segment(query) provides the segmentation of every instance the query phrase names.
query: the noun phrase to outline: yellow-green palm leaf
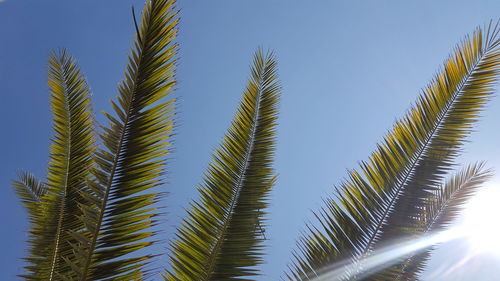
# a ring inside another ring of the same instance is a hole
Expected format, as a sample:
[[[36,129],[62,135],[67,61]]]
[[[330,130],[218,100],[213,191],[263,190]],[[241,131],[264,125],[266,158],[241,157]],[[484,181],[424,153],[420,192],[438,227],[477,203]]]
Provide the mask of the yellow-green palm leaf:
[[[37,179],[33,174],[26,172],[21,172],[18,176],[18,180],[13,181],[13,185],[19,198],[27,210],[28,214],[30,229],[29,233],[30,237],[29,243],[31,244],[30,252],[30,256],[24,259],[30,264],[26,268],[27,273],[21,276],[28,280],[41,280],[36,277],[35,272],[39,272],[36,266],[43,258],[45,254],[44,252],[45,248],[40,246],[35,248],[35,241],[40,242],[35,239],[44,236],[48,236],[43,231],[43,225],[44,211],[42,201],[43,196],[46,194],[47,188],[46,184]]]
[[[492,91],[492,86],[496,81],[500,64],[500,41],[497,28],[490,25],[486,30],[479,29],[461,43],[445,63],[443,69],[430,84],[406,116],[396,124],[368,160],[361,163],[360,170],[350,172],[347,180],[337,189],[339,197],[326,199],[325,206],[316,215],[319,220],[319,226],[308,225],[308,233],[299,239],[298,250],[286,276],[291,280],[308,280],[321,275],[324,271],[346,263],[354,264],[357,269],[344,272],[338,275],[335,280],[356,280],[362,277],[363,265],[361,261],[379,246],[403,238],[409,239],[425,230],[419,221],[427,201],[452,166],[455,157]],[[384,271],[383,274],[369,276],[365,280],[390,280],[397,276],[396,272]]]
[[[38,210],[41,206],[40,207],[41,198],[46,194],[47,188],[46,184],[42,182],[38,179],[32,174],[24,171],[19,173],[18,180],[13,181],[13,185],[19,198],[28,211],[30,222],[34,222],[39,214]]]
[[[73,246],[78,259],[70,263],[77,280],[135,280],[144,278],[149,272],[147,265],[154,254],[135,253],[155,242],[151,239],[155,232],[150,228],[156,224],[154,217],[158,215],[154,205],[164,192],[156,189],[164,183],[161,177],[165,172],[165,156],[169,153],[170,141],[173,131],[174,99],[168,97],[174,89],[175,83],[174,75],[177,46],[174,42],[177,32],[177,12],[174,6],[175,0],[152,0],[146,2],[134,44],[125,73],[125,78],[119,86],[119,94],[113,103],[114,115],[105,113],[109,120],[109,125],[101,136],[105,148],[96,152],[98,168],[95,172],[96,179],[90,182],[84,192],[87,203],[81,207],[84,212],[82,219],[87,229],[72,234],[79,242]]]
[[[280,90],[277,80],[276,63],[272,53],[265,55],[259,50],[255,55],[250,79],[235,117],[219,148],[215,150],[212,161],[199,188],[200,199],[191,204],[187,217],[178,229],[177,239],[172,243],[171,262],[171,269],[165,276],[166,280],[200,281],[205,280],[247,280],[251,276],[258,274],[255,266],[262,262],[262,235],[261,228],[269,193],[275,179],[272,166],[275,144],[275,129],[278,110],[277,106]]]
[[[83,223],[77,218],[81,213],[79,205],[84,201],[80,194],[80,190],[86,185],[86,181],[90,178],[90,170],[93,164],[92,156],[95,146],[93,119],[91,109],[89,88],[74,60],[65,50],[51,54],[49,61],[49,81],[53,119],[53,127],[55,132],[50,150],[50,156],[47,180],[47,184],[42,184],[33,177],[26,174],[22,177],[22,182],[31,190],[33,197],[27,200],[26,193],[20,194],[25,203],[28,204],[31,212],[37,212],[31,217],[32,223],[32,228],[30,232],[30,255],[26,260],[28,261],[27,272],[23,277],[29,280],[60,280],[59,277],[71,269],[63,260],[74,258],[71,245],[75,240],[69,233],[83,228]]]

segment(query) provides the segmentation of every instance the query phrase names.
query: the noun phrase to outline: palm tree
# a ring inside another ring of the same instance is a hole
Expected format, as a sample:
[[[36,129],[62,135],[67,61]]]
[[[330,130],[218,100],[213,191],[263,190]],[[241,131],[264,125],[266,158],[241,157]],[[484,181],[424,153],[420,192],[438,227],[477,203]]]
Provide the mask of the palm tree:
[[[51,147],[48,172],[46,183],[42,183],[31,175],[26,173],[20,175],[20,181],[16,184],[18,192],[28,208],[32,226],[30,234],[31,255],[26,259],[29,264],[26,269],[28,273],[24,277],[28,280],[54,280],[59,272],[70,270],[69,265],[60,261],[71,254],[72,250],[71,244],[77,243],[70,233],[73,230],[80,230],[85,226],[79,218],[82,214],[79,204],[85,202],[80,192],[85,186],[87,181],[91,176],[89,172],[92,166],[92,157],[95,147],[94,132],[88,87],[74,61],[64,50],[60,52],[52,54],[49,60],[49,85],[51,89],[51,102],[54,121],[53,126],[55,133]]]
[[[437,185],[444,180],[446,174],[454,166],[453,162],[485,103],[493,92],[492,87],[497,78],[500,66],[500,41],[498,25],[490,24],[485,31],[479,28],[462,42],[445,62],[442,71],[437,75],[404,118],[396,123],[391,131],[367,161],[361,162],[359,171],[354,170],[348,173],[348,178],[337,189],[337,197],[324,200],[324,207],[315,214],[319,222],[319,226],[307,225],[307,233],[298,240],[298,249],[294,254],[294,260],[285,276],[292,280],[309,280],[321,275],[333,265],[342,267],[343,263],[354,264],[345,270],[337,271],[337,275],[329,278],[335,280],[392,280],[401,274],[401,269],[412,270],[411,276],[419,272],[421,267],[404,267],[405,258],[401,257],[395,261],[395,265],[372,273],[362,262],[379,249],[392,242],[404,239],[415,239],[421,237],[427,227],[422,221],[427,211]]]
[[[23,171],[13,185],[28,211],[31,226],[25,280],[143,280],[160,274],[152,265],[159,253],[154,253],[149,246],[158,243],[155,228],[158,224],[158,201],[166,193],[162,188],[166,157],[171,151],[176,101],[171,94],[175,88],[178,13],[174,0],[148,0],[145,5],[122,83],[118,87],[119,94],[112,103],[114,113],[106,113],[108,126],[95,126],[89,88],[74,59],[64,50],[52,54],[49,60],[49,74],[54,134],[46,180],[39,180],[29,173]],[[389,243],[403,239],[417,239],[444,228],[458,213],[459,208],[491,174],[482,164],[472,165],[442,185],[465,139],[490,95],[499,70],[500,56],[498,29],[490,25],[485,32],[480,28],[464,41],[407,115],[394,128],[359,171],[350,172],[346,181],[337,188],[338,197],[325,200],[325,207],[318,212],[319,226],[307,225],[308,233],[297,242],[299,248],[285,278],[292,280],[309,280],[317,278],[335,266],[328,277],[340,280],[414,280],[424,266],[430,250],[406,253],[391,260],[389,267],[372,271],[365,262]],[[250,280],[259,273],[257,266],[263,262],[264,219],[270,191],[276,180],[273,163],[280,88],[274,54],[259,49],[255,54],[250,78],[233,121],[220,146],[214,151],[212,160],[198,189],[200,198],[192,202],[174,240],[170,244],[170,264],[162,273],[164,280]]]
[[[165,280],[252,280],[243,278],[257,274],[255,266],[262,263],[262,248],[261,243],[264,237],[260,231],[263,226],[262,220],[270,191],[276,179],[272,167],[272,161],[275,144],[275,131],[277,115],[277,104],[279,97],[280,87],[276,80],[276,63],[272,53],[265,55],[259,50],[255,55],[253,68],[241,103],[233,121],[219,148],[215,150],[212,162],[209,166],[202,185],[198,188],[201,199],[192,203],[187,217],[178,229],[177,239],[172,244],[172,253],[171,258],[172,270],[166,273]]]
[[[177,11],[172,0],[154,0],[146,3],[125,73],[125,77],[118,89],[119,94],[113,102],[114,115],[105,112],[110,124],[99,134],[101,145],[98,149],[90,105],[89,90],[74,60],[64,51],[53,54],[50,60],[49,81],[55,132],[46,184],[41,185],[24,174],[17,185],[21,197],[29,208],[32,223],[30,256],[26,259],[28,263],[24,277],[28,280],[133,280],[147,277],[151,273],[148,264],[157,254],[147,253],[135,254],[140,250],[154,244],[152,226],[156,225],[157,208],[153,206],[164,193],[156,188],[162,184],[165,163],[163,157],[170,152],[175,100],[170,97],[175,85],[174,73],[175,69],[177,46],[174,42],[177,32]]]

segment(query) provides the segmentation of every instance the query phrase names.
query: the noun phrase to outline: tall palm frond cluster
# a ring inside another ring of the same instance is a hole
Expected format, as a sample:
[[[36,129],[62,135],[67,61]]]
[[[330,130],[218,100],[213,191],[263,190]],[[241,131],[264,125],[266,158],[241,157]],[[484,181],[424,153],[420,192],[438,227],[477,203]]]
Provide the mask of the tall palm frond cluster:
[[[175,100],[170,97],[175,85],[174,75],[176,60],[177,46],[174,41],[177,33],[177,13],[173,0],[147,1],[142,15],[142,19],[123,79],[118,89],[119,94],[112,103],[114,114],[104,113],[110,123],[99,132],[95,130],[88,86],[73,60],[65,50],[52,55],[49,64],[49,81],[55,134],[51,151],[46,185],[39,183],[28,174],[23,174],[16,184],[18,192],[29,209],[32,223],[30,256],[24,277],[29,280],[137,280],[151,275],[149,264],[156,254],[139,251],[155,243],[152,227],[157,224],[155,217],[159,214],[154,205],[164,192],[157,190],[163,182],[161,177],[164,173],[164,159],[170,150]]]
[[[338,276],[331,276],[329,280],[393,280],[402,274],[416,275],[422,267],[403,266],[406,258],[402,257],[388,268],[372,272],[365,268],[364,260],[379,249],[394,241],[405,239],[416,239],[426,233],[426,214],[435,207],[432,199],[446,175],[454,165],[454,160],[484,105],[490,96],[500,68],[500,42],[498,26],[490,24],[485,30],[477,29],[470,37],[466,37],[445,62],[442,70],[427,87],[407,115],[395,124],[392,130],[367,161],[361,162],[360,169],[349,172],[348,178],[337,189],[336,197],[324,200],[324,206],[316,215],[320,225],[308,225],[308,232],[298,240],[298,251],[293,254],[295,258],[285,276],[294,280],[309,280],[320,276],[333,265],[342,267],[345,262],[355,265],[338,272]],[[401,269],[417,271],[410,274]]]
[[[166,160],[171,151],[176,101],[172,94],[176,86],[178,15],[174,0],[148,0],[144,7],[123,79],[118,88],[118,94],[112,102],[113,113],[104,113],[108,121],[107,126],[96,126],[87,83],[73,58],[64,50],[52,53],[49,60],[49,82],[54,130],[46,179],[40,180],[28,172],[21,172],[13,185],[28,213],[30,222],[29,253],[22,278],[29,280],[145,280],[157,277],[167,280],[254,280],[264,259],[265,219],[270,193],[277,180],[273,167],[280,88],[275,54],[258,49],[254,56],[250,77],[231,125],[213,156],[198,189],[199,198],[190,203],[186,215],[169,247],[170,264],[159,270],[155,264],[162,253],[155,253],[150,246],[157,243],[161,199],[166,193],[163,176],[166,172]],[[446,229],[458,215],[461,207],[492,174],[483,163],[473,164],[451,177],[446,176],[456,165],[455,160],[481,111],[491,95],[500,68],[500,41],[498,27],[491,24],[484,29],[478,29],[460,44],[406,116],[398,122],[373,154],[336,187],[336,195],[323,201],[325,206],[314,214],[319,222],[309,224],[282,279],[295,280],[417,280],[433,248],[429,247],[398,256],[381,266],[371,267],[369,259],[395,242],[422,238]]]

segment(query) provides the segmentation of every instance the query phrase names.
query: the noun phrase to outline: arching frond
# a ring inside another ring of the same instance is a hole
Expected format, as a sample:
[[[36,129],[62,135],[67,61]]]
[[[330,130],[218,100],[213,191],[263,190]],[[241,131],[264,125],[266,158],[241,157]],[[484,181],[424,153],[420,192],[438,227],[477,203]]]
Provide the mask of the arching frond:
[[[63,259],[72,257],[72,249],[70,243],[75,240],[68,233],[80,229],[84,226],[78,218],[80,213],[79,204],[83,201],[79,192],[85,185],[90,175],[89,171],[93,163],[92,156],[95,145],[93,119],[91,108],[89,88],[75,61],[65,50],[51,54],[49,61],[49,81],[53,119],[53,127],[55,132],[50,150],[50,156],[47,180],[46,186],[30,176],[25,176],[24,182],[30,185],[34,196],[31,200],[36,200],[36,216],[33,220],[30,242],[31,246],[27,269],[28,273],[24,277],[29,280],[56,280],[61,273],[68,272],[69,268]]]
[[[453,165],[453,161],[483,106],[492,92],[491,88],[497,77],[500,64],[500,41],[497,28],[490,25],[485,31],[479,29],[471,36],[466,38],[444,64],[443,70],[439,73],[420,97],[417,103],[401,121],[397,122],[392,130],[367,161],[361,163],[360,170],[350,172],[347,179],[338,190],[339,194],[337,199],[325,199],[325,206],[315,215],[319,218],[320,226],[309,225],[307,234],[300,238],[298,245],[299,250],[293,254],[295,258],[286,277],[292,280],[308,280],[320,275],[327,268],[344,262],[356,264],[357,271],[343,272],[336,280],[357,280],[363,270],[363,264],[359,262],[369,255],[378,246],[403,237],[410,238],[413,234],[423,232],[419,221],[427,199],[433,192],[446,173]],[[396,274],[385,271],[386,276],[376,275],[370,276],[369,280],[391,280]]]
[[[423,219],[424,230],[422,236],[430,235],[446,229],[458,216],[462,208],[481,186],[485,182],[492,177],[492,171],[484,168],[484,163],[478,163],[469,166],[457,173],[440,188],[433,192],[432,196],[428,200]],[[394,280],[418,280],[418,276],[422,273],[429,256],[432,249],[427,248],[415,253],[410,254],[402,263],[394,266],[393,272],[401,271]]]
[[[258,273],[255,266],[262,262],[261,243],[263,239],[260,228],[270,190],[275,180],[272,166],[275,144],[275,131],[280,87],[277,81],[276,64],[272,53],[264,56],[260,49],[255,55],[250,79],[235,117],[219,148],[215,150],[212,161],[199,188],[200,200],[191,203],[187,218],[178,229],[177,239],[172,243],[171,270],[165,276],[166,280],[200,281],[205,280],[244,280]]]
[[[147,265],[154,254],[137,254],[136,252],[154,243],[152,238],[155,233],[149,229],[157,223],[153,218],[159,214],[153,205],[160,197],[162,193],[155,188],[163,184],[161,177],[164,173],[165,163],[165,156],[169,154],[170,140],[173,131],[174,99],[164,99],[174,91],[175,82],[174,75],[177,46],[174,42],[177,32],[177,12],[174,6],[175,0],[152,0],[146,2],[134,44],[125,73],[125,78],[119,86],[119,94],[113,103],[114,115],[104,113],[109,120],[109,125],[101,136],[105,149],[97,151],[97,162],[96,181],[91,181],[84,194],[88,202],[82,206],[83,214],[82,218],[87,229],[72,234],[79,242],[73,246],[79,260],[70,263],[78,280],[136,280],[148,275]]]
[[[18,180],[14,180],[12,184],[15,189],[18,196],[25,207],[26,207],[31,221],[38,215],[37,209],[40,208],[41,199],[45,194],[47,190],[47,186],[32,174],[28,172],[24,171],[19,173]]]

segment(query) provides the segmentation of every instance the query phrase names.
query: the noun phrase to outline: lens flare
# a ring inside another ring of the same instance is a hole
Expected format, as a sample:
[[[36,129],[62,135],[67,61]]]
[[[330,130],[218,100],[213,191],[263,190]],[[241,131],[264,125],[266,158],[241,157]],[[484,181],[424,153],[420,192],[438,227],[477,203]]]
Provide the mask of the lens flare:
[[[464,221],[460,224],[455,226],[448,230],[439,233],[427,235],[422,238],[414,240],[400,241],[382,249],[380,249],[361,259],[354,262],[350,260],[337,263],[316,273],[319,275],[312,281],[338,281],[343,280],[346,275],[351,276],[355,276],[354,280],[360,280],[372,273],[389,266],[407,256],[431,246],[461,238],[467,238],[470,242],[472,250],[476,253],[485,252],[493,253],[500,258],[500,241],[498,237],[500,234],[500,222],[499,218],[500,210],[500,186],[485,186],[465,207]]]
[[[430,235],[419,239],[403,241],[396,243],[384,248],[371,253],[370,255],[356,262],[341,262],[333,265],[328,268],[323,269],[313,281],[338,281],[345,280],[344,276],[349,275],[351,280],[360,280],[372,273],[395,264],[403,258],[411,254],[427,248],[433,245],[453,240],[462,237],[463,232],[455,228],[453,229]]]
[[[464,231],[467,236],[473,250],[480,252],[487,252],[500,256],[500,241],[498,238],[500,234],[500,223],[499,219],[500,209],[500,188],[494,185],[490,185],[483,188],[471,201],[467,206],[464,219],[463,226]]]

